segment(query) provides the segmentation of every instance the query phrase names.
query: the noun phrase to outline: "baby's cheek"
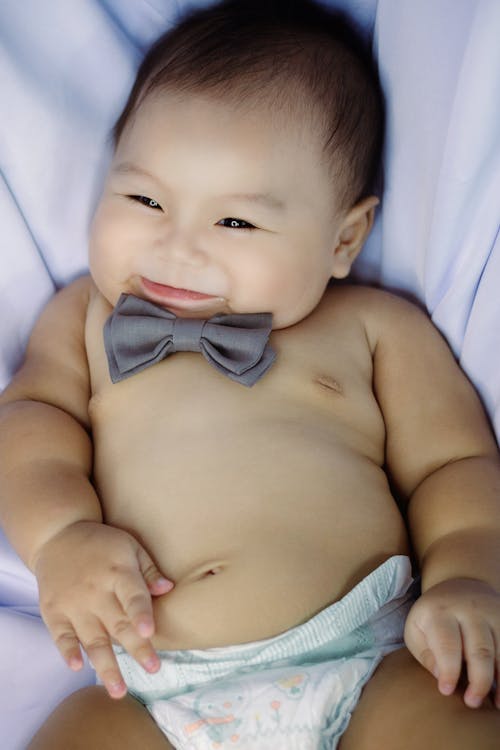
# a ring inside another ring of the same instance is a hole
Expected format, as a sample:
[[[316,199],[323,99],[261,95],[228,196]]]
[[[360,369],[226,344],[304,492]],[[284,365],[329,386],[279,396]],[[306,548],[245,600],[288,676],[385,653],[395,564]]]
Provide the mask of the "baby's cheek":
[[[256,263],[252,265],[248,264],[239,275],[239,295],[241,302],[249,312],[275,312],[284,305],[288,306],[294,295],[290,285],[294,283],[286,269],[272,264]]]
[[[120,285],[115,277],[113,273],[113,264],[109,264],[106,257],[96,252],[97,253],[89,254],[89,266],[91,275],[94,282],[99,291],[112,306],[115,306],[121,293]]]

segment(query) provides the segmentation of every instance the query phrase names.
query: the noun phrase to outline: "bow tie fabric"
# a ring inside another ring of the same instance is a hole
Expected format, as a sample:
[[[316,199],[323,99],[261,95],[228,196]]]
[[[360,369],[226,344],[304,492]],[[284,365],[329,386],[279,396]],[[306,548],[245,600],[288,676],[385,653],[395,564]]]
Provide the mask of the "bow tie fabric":
[[[104,342],[112,383],[128,378],[178,351],[199,351],[211,365],[228,377],[246,386],[251,386],[261,378],[274,362],[276,354],[267,342],[272,328],[272,313],[242,314],[218,314],[207,320],[180,318],[171,312],[149,301],[123,293],[104,327]]]

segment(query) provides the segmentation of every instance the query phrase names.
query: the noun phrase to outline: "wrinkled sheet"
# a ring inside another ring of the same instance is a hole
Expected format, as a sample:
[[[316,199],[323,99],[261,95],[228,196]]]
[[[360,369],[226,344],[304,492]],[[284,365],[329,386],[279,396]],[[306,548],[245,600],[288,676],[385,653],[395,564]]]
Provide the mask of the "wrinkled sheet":
[[[324,0],[331,5],[347,6],[368,39],[372,36],[388,101],[383,203],[373,233],[355,267],[355,277],[402,293],[426,307],[480,393],[497,432],[500,436],[500,241],[498,237],[500,182],[500,76],[500,4],[495,0],[418,0]],[[108,132],[123,103],[144,50],[187,6],[209,4],[207,0],[58,0],[40,4],[39,0],[3,0],[0,6],[0,83],[4,112],[0,122],[0,320],[0,389],[19,365],[32,322],[53,292],[86,269],[87,230],[109,155]],[[38,615],[36,583],[4,538],[0,536],[0,746],[5,750],[22,750],[39,724],[63,696],[94,679],[89,667],[76,676],[64,667]]]

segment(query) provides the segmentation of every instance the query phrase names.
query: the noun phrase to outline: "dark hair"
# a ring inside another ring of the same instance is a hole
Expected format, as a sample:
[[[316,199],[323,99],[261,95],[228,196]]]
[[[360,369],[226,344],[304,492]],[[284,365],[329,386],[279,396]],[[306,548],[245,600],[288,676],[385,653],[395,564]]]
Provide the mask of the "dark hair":
[[[383,127],[383,101],[375,67],[369,53],[345,17],[309,0],[225,0],[214,5],[193,11],[157,40],[142,62],[128,100],[113,130],[115,147],[138,106],[149,94],[160,89],[173,90],[183,93],[203,93],[250,107],[260,101],[272,109],[281,106],[294,113],[301,108],[304,113],[313,113],[324,140],[324,152],[329,161],[343,208],[348,208],[372,190],[381,151]]]

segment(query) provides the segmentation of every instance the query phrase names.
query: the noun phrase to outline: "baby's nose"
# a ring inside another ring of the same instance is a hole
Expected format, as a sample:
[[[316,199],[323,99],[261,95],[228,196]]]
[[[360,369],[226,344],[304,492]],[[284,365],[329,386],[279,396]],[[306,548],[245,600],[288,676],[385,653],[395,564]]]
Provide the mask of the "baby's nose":
[[[203,249],[199,240],[195,233],[188,230],[175,229],[171,228],[168,232],[157,244],[157,253],[164,259],[187,265],[196,266],[201,266],[206,264],[207,260],[207,254]]]

